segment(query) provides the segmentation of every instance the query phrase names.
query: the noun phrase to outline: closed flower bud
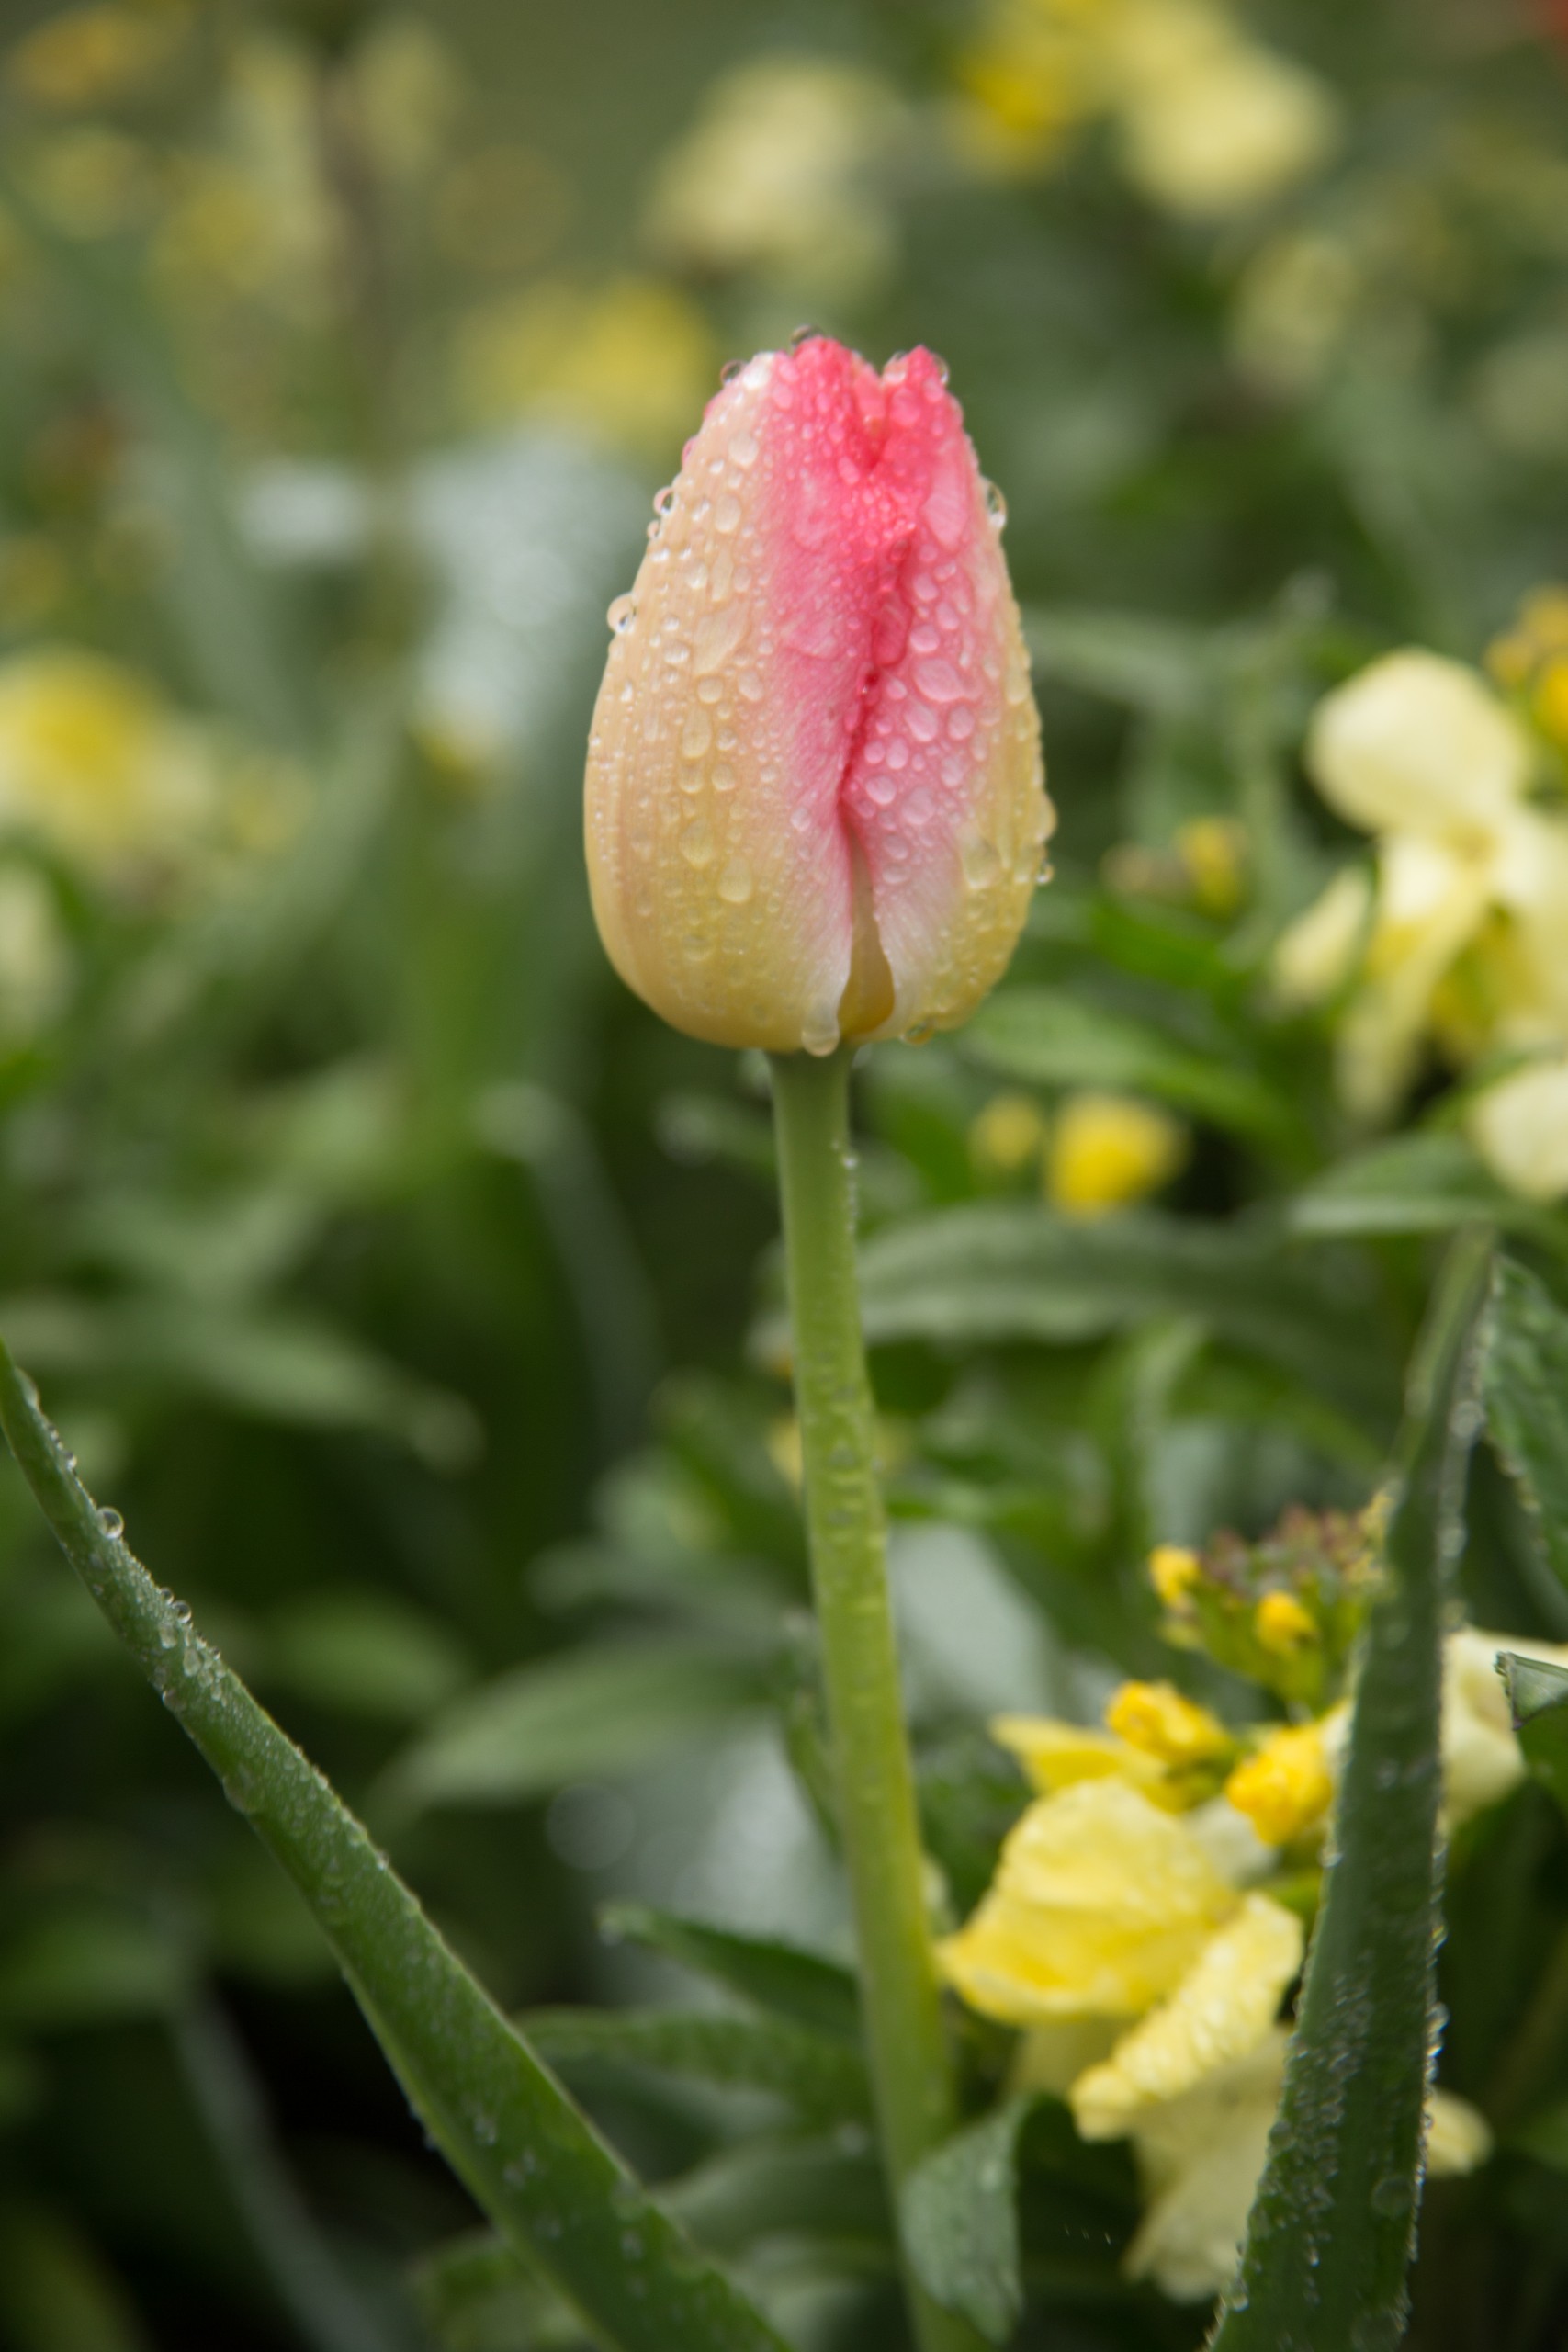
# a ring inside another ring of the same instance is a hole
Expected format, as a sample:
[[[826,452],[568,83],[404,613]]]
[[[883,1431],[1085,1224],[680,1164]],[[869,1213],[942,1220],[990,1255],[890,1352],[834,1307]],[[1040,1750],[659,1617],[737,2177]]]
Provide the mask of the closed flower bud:
[[[594,718],[587,773],[587,855],[595,914],[609,956],[628,985],[673,1026],[721,1045],[827,1053],[840,1040],[920,1033],[962,1022],[1003,971],[1021,927],[1051,824],[1028,662],[989,497],[938,361],[919,349],[877,371],[836,342],[817,337],[741,368],[711,402],[658,522],[631,596],[612,608],[615,633]]]

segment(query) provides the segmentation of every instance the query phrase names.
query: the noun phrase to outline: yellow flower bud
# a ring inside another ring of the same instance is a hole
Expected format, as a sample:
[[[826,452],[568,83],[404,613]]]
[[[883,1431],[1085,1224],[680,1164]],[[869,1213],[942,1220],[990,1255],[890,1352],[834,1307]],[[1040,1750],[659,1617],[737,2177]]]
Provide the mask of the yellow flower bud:
[[[1241,826],[1233,820],[1211,816],[1190,820],[1179,828],[1175,837],[1176,852],[1190,876],[1194,899],[1204,911],[1219,917],[1233,913],[1242,900],[1245,879],[1246,835]]]
[[[632,594],[612,607],[615,638],[594,715],[587,772],[587,857],[594,911],[609,956],[625,980],[672,1025],[716,1044],[827,1053],[843,1039],[917,1034],[962,1022],[1006,967],[1033,892],[1050,825],[1027,652],[998,539],[999,503],[988,496],[939,363],[918,349],[879,374],[840,344],[819,336],[751,360],[715,397],[667,494]]]
[[[1260,1839],[1276,1846],[1289,1843],[1323,1818],[1332,1801],[1335,1786],[1327,1758],[1322,1723],[1283,1727],[1268,1734],[1255,1753],[1230,1772],[1224,1792],[1231,1804],[1248,1818]]]
[[[1191,1589],[1201,1577],[1201,1557],[1191,1547],[1168,1544],[1155,1546],[1149,1556],[1148,1574],[1156,1593],[1165,1609],[1179,1612],[1187,1606]]]
[[[1319,1638],[1319,1628],[1311,1614],[1294,1596],[1282,1590],[1265,1594],[1258,1602],[1253,1618],[1253,1631],[1262,1648],[1282,1657],[1314,1643]]]
[[[1087,1091],[1065,1099],[1052,1132],[1046,1164],[1046,1193],[1053,1204],[1068,1216],[1092,1217],[1141,1200],[1173,1176],[1186,1160],[1188,1136],[1182,1124],[1147,1103],[1112,1094]]]
[[[1107,1704],[1104,1716],[1107,1728],[1137,1749],[1170,1766],[1191,1766],[1226,1756],[1233,1748],[1232,1736],[1213,1713],[1189,1700],[1168,1682],[1154,1683],[1134,1680],[1122,1684]]]

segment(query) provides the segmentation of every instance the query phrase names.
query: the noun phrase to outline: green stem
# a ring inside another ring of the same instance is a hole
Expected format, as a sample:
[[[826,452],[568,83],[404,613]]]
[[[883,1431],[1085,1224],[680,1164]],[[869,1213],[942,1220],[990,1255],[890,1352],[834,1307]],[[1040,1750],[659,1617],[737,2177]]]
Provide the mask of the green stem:
[[[854,1253],[853,1160],[849,1137],[849,1049],[828,1057],[774,1057],[773,1079],[809,1548],[834,1754],[838,1812],[853,1903],[874,2095],[885,2157],[895,2191],[953,2126],[954,2107],[937,1976],[927,1927],[923,1864],[888,1595],[884,1515],[875,1467],[874,1409],[860,1328]],[[919,2352],[969,2352],[979,2341],[967,2325],[931,2302],[910,2277],[908,2291]]]

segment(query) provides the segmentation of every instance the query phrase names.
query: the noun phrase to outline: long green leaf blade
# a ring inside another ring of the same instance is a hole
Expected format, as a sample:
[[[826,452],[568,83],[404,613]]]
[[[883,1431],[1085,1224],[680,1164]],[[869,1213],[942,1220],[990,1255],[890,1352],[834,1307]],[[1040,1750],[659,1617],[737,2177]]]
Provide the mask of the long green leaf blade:
[[[476,2200],[615,2352],[782,2352],[778,2337],[723,2272],[705,2260],[643,2190],[452,1951],[333,1791],[191,1624],[188,1611],[154,1583],[86,1493],[29,1388],[0,1342],[0,1425],[45,1517],[99,1607],[243,1812],[309,1901],[366,2016],[416,2110]]]
[[[1398,1487],[1386,1540],[1386,1580],[1371,1611],[1337,1818],[1338,1851],[1327,1872],[1277,2121],[1250,2220],[1241,2271],[1213,2340],[1213,2352],[1390,2352],[1403,2335],[1419,2189],[1424,2105],[1435,2021],[1433,1971],[1440,1889],[1438,1837],[1440,1641],[1450,1571],[1459,1548],[1465,1461],[1478,1424],[1476,1357],[1490,1264],[1485,1238],[1463,1235],[1448,1258],[1414,1367],[1395,1465]]]
[[[1488,1431],[1494,1449],[1517,1489],[1538,1553],[1563,1586],[1568,1587],[1568,1317],[1532,1273],[1505,1258],[1498,1264],[1484,1383]]]

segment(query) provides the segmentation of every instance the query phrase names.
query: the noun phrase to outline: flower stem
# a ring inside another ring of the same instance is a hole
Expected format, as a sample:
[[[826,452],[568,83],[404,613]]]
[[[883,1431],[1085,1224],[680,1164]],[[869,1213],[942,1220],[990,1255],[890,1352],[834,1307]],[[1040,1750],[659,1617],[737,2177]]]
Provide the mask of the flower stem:
[[[954,2114],[950,2066],[929,1934],[912,1770],[904,1725],[886,1574],[885,1521],[875,1466],[874,1409],[860,1327],[854,1254],[853,1164],[849,1134],[849,1048],[827,1057],[774,1056],[772,1067],[809,1549],[833,1749],[840,1826],[852,1889],[869,2055],[880,2135],[893,2193],[953,2126]],[[910,2277],[908,2288],[919,2352],[968,2352],[979,2343],[966,2324],[934,2305]]]

